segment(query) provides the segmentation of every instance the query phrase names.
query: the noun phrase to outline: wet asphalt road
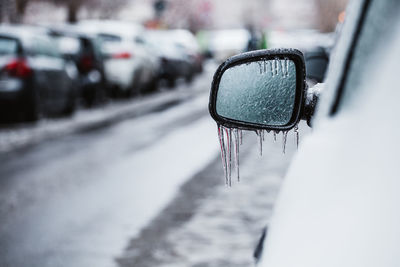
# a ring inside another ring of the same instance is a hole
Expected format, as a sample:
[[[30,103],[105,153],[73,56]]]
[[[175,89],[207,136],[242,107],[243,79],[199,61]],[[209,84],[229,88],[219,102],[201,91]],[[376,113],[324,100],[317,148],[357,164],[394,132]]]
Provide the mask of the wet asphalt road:
[[[189,86],[183,85],[176,93],[176,102],[170,92],[167,104],[157,103],[148,112],[84,130],[37,140],[31,144],[0,152],[0,267],[23,267],[71,266],[78,267],[97,266],[160,266],[171,261],[175,267],[179,261],[184,266],[196,266],[194,262],[174,253],[175,249],[190,248],[195,240],[190,238],[196,230],[186,230],[193,217],[206,207],[218,207],[210,211],[218,222],[215,231],[226,232],[219,218],[230,217],[222,211],[224,198],[236,196],[226,192],[220,162],[215,124],[210,118],[207,111],[208,93],[211,76],[209,71]],[[279,153],[279,157],[265,165],[267,169],[245,164],[243,176],[258,177],[264,172],[273,171],[270,198],[263,198],[265,191],[258,190],[260,199],[268,200],[247,215],[240,212],[249,239],[246,247],[250,252],[258,237],[258,233],[269,216],[275,196],[294,150],[294,144],[288,145],[286,158],[282,161],[281,146],[277,142],[264,158],[268,161],[268,154]],[[207,262],[208,250],[201,251],[201,243],[212,249],[213,239],[208,243],[200,242],[199,253],[203,263]],[[251,186],[259,187],[258,182],[253,182],[243,189],[241,199],[252,192]],[[257,139],[253,140],[245,150],[257,153]],[[178,242],[166,234],[171,232],[179,235],[184,242]],[[213,260],[215,264],[198,266],[223,266],[220,261]],[[161,250],[168,257],[164,259],[157,253]],[[229,242],[229,236],[234,237],[228,232],[223,238]],[[230,266],[242,266],[243,259],[236,265],[230,262]],[[244,163],[247,157],[243,151]],[[159,250],[151,249],[158,246]],[[182,89],[185,95],[182,99]],[[252,228],[249,221],[253,221]]]
[[[133,236],[145,225],[167,204],[181,184],[215,157],[218,151],[215,135],[215,125],[208,116],[207,105],[210,76],[206,72],[191,85],[182,84],[175,92],[168,91],[159,93],[162,99],[163,94],[168,95],[167,100],[147,105],[148,112],[95,127],[89,127],[76,132],[53,136],[38,142],[36,138],[32,144],[28,143],[30,131],[23,128],[14,130],[27,132],[23,145],[0,153],[0,266],[4,267],[35,266],[115,266],[114,258],[120,254]],[[153,96],[147,96],[136,101],[143,101]]]

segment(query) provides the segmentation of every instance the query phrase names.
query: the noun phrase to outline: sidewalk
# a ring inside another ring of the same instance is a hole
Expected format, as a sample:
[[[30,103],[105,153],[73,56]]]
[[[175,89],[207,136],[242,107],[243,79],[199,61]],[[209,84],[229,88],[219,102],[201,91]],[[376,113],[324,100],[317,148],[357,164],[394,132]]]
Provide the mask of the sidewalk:
[[[253,252],[260,237],[262,228],[266,226],[270,218],[275,200],[277,195],[284,175],[295,151],[294,138],[293,134],[289,132],[286,156],[282,154],[281,135],[278,136],[278,141],[274,144],[272,136],[266,136],[264,143],[264,156],[260,157],[257,145],[258,141],[254,133],[247,133],[244,137],[240,155],[242,160],[240,183],[235,182],[232,187],[227,187],[223,177],[221,161],[219,157],[182,187],[178,196],[140,235],[132,240],[128,248],[118,260],[121,267],[137,266],[146,267],[154,266],[165,267],[201,267],[254,266]]]
[[[121,121],[132,118],[145,115],[152,112],[159,112],[169,107],[194,97],[202,93],[207,93],[206,83],[208,86],[207,73],[200,75],[191,85],[182,84],[173,90],[164,90],[156,93],[128,100],[112,101],[108,104],[90,109],[79,110],[70,118],[46,118],[34,123],[23,123],[11,125],[0,125],[0,152],[7,152],[16,149],[39,143],[45,140],[51,139],[77,132],[83,132],[108,126]]]

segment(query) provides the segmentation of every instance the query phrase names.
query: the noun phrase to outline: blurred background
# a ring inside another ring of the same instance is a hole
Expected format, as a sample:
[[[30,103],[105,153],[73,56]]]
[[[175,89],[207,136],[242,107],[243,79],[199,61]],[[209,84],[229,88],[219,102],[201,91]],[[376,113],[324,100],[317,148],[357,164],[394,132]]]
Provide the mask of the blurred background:
[[[230,56],[247,51],[274,48],[297,48],[306,55],[307,82],[311,85],[323,81],[330,54],[345,18],[346,0],[78,0],[0,0],[0,266],[249,266],[253,260],[252,254],[264,227],[268,222],[281,181],[296,150],[296,141],[293,133],[289,133],[286,155],[282,154],[282,135],[265,137],[263,157],[259,156],[259,141],[254,133],[245,133],[241,152],[240,181],[226,187],[220,156],[216,125],[207,112],[208,98],[212,77],[218,65]],[[300,124],[301,136],[306,135],[309,127]],[[307,59],[317,59],[308,64]]]

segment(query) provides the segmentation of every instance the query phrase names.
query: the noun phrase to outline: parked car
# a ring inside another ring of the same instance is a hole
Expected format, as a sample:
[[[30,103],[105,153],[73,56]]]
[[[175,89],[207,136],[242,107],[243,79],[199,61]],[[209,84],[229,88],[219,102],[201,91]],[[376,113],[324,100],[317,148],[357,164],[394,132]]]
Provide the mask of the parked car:
[[[97,35],[101,42],[101,46],[103,57],[105,61],[105,72],[107,81],[113,88],[116,94],[128,97],[132,95],[156,90],[158,85],[158,80],[159,62],[157,57],[151,53],[145,43],[144,38],[145,31],[143,27],[134,23],[118,21],[103,21],[90,20],[83,21],[78,24],[80,28],[93,33]]]
[[[104,65],[101,52],[100,41],[92,34],[81,31],[80,28],[72,25],[59,25],[50,27],[52,36],[54,37],[58,45],[60,51],[65,60],[73,62],[78,72],[78,82],[77,80],[78,93],[85,105],[89,107],[99,102],[103,101],[107,93],[107,83],[104,71]]]
[[[182,78],[189,82],[193,79],[195,72],[193,64],[193,59],[187,52],[187,47],[182,43],[178,41],[174,38],[174,32],[169,30],[151,30],[147,35],[146,41],[152,45],[155,49],[156,53],[160,59],[161,65],[159,74],[160,78],[166,80],[169,86],[172,87],[175,85],[177,79]]]
[[[246,51],[248,42],[250,38],[250,34],[248,30],[244,29],[223,29],[221,30],[216,30],[208,32],[208,36],[209,40],[208,42],[209,48],[208,47],[209,52],[213,57],[216,61],[220,63],[224,61],[229,57],[242,52]]]
[[[178,29],[169,31],[170,37],[175,42],[183,47],[185,53],[189,59],[190,64],[193,74],[194,75],[203,71],[203,56],[200,50],[200,47],[196,38],[190,31],[183,29]]]
[[[400,171],[398,159],[400,128],[397,122],[400,112],[398,102],[400,96],[397,66],[400,55],[400,1],[359,0],[350,2],[340,37],[330,59],[330,64],[321,97],[312,121],[313,131],[300,145],[299,150],[285,178],[263,246],[259,250],[259,267],[305,266],[309,267],[332,266],[352,267],[359,266],[400,266],[400,256],[398,250],[400,242],[399,226],[400,222],[399,201]],[[301,119],[310,119],[314,106],[306,97],[304,59],[300,51],[291,49],[282,50],[278,49],[248,53],[233,57],[221,65],[217,71],[212,86],[210,101],[210,113],[223,129],[245,129],[259,131],[280,131],[284,138],[289,130],[296,130]]]
[[[62,114],[69,115],[73,113],[75,108],[75,92],[73,84],[74,77],[69,76],[66,69],[66,62],[61,56],[54,41],[47,33],[44,29],[27,26],[0,26],[0,104],[1,114],[7,118],[13,117],[31,121],[37,120],[42,115],[58,115]]]

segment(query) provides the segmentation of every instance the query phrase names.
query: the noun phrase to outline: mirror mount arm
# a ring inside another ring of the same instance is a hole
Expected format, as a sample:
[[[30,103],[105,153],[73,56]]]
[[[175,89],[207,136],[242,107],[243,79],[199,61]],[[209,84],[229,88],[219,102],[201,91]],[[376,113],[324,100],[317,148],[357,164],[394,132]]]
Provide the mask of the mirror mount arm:
[[[323,89],[324,85],[323,83],[319,83],[312,87],[308,87],[308,85],[305,86],[307,86],[306,90],[307,94],[303,112],[302,120],[306,120],[309,127],[312,127],[312,120],[319,100],[320,94],[320,93]]]

